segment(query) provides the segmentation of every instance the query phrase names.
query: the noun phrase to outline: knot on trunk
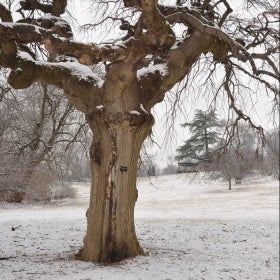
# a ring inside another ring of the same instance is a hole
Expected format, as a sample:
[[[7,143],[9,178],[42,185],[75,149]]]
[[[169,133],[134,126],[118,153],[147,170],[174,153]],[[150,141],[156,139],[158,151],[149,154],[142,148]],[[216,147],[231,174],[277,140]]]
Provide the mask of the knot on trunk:
[[[90,150],[90,156],[93,161],[97,164],[100,165],[101,163],[101,143],[99,142],[95,143],[92,143]]]

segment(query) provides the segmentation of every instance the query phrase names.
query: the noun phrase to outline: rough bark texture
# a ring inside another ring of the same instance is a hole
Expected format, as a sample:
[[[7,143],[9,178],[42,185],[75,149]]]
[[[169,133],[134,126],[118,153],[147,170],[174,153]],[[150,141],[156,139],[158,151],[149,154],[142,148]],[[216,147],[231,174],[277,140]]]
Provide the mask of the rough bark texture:
[[[133,257],[144,253],[140,246],[135,233],[134,220],[134,208],[137,197],[136,181],[137,165],[141,146],[145,138],[150,134],[153,123],[153,117],[149,114],[143,112],[139,115],[132,114],[120,115],[113,119],[108,118],[105,111],[100,110],[100,113],[92,118],[88,115],[88,122],[94,134],[94,137],[90,152],[92,177],[93,178],[91,186],[90,203],[87,213],[87,221],[88,225],[86,235],[84,239],[84,248],[79,252],[78,257],[83,260],[104,263],[116,262],[126,258]]]

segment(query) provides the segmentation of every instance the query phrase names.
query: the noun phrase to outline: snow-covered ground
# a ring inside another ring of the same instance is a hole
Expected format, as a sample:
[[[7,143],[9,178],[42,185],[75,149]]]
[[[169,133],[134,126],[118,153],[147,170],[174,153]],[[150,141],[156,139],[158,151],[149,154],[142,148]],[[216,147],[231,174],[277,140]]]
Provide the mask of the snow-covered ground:
[[[227,191],[227,183],[222,181],[209,181],[205,176],[195,177],[189,174],[170,175],[150,178],[139,178],[138,183],[139,195],[135,213],[137,233],[140,241],[148,255],[127,260],[110,266],[103,266],[74,260],[73,256],[82,244],[82,240],[86,229],[85,211],[87,207],[89,189],[88,184],[75,184],[79,196],[75,199],[68,199],[54,205],[0,205],[0,280],[59,279],[83,280],[96,279],[141,280],[234,279],[242,280],[246,279],[259,280],[278,279],[279,273],[279,182],[271,178],[254,177],[244,180],[241,185],[233,185],[233,191]]]

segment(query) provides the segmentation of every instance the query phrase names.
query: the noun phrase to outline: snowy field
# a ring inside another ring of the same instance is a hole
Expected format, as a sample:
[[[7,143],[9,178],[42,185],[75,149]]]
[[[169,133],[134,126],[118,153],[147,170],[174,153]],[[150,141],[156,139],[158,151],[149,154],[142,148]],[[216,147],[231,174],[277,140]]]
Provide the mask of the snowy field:
[[[252,177],[243,181],[241,185],[233,185],[233,191],[227,191],[227,183],[222,181],[210,181],[205,178],[184,174],[169,176],[162,176],[150,178],[139,178],[138,183],[139,196],[135,212],[137,233],[140,241],[147,255],[128,260],[109,266],[103,266],[74,260],[73,256],[82,244],[82,240],[86,229],[85,213],[88,202],[89,184],[75,184],[79,196],[75,199],[64,200],[54,205],[16,205],[0,204],[0,280],[59,279],[84,280],[97,279],[140,280],[236,279],[240,280],[247,279],[258,280],[279,279],[279,182],[271,178]]]

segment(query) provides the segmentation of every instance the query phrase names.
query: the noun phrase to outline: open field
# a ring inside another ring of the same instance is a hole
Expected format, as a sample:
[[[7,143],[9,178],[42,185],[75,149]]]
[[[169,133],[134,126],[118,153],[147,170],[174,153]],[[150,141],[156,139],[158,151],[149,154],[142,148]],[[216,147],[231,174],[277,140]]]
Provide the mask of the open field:
[[[255,176],[242,181],[242,185],[233,185],[233,191],[227,191],[227,183],[222,181],[210,181],[201,175],[196,177],[189,174],[180,174],[176,175],[137,179],[139,194],[135,215],[137,232],[140,242],[148,255],[128,260],[109,266],[101,266],[74,260],[73,256],[82,244],[82,240],[86,229],[85,213],[88,202],[89,186],[85,183],[74,184],[78,191],[77,198],[64,200],[53,205],[0,205],[0,278],[4,280],[31,279],[94,279],[147,280],[226,279],[250,279],[255,280],[278,279],[279,271],[279,182],[271,178]]]

